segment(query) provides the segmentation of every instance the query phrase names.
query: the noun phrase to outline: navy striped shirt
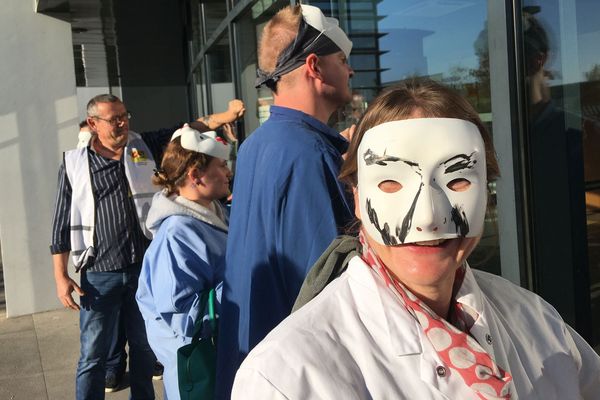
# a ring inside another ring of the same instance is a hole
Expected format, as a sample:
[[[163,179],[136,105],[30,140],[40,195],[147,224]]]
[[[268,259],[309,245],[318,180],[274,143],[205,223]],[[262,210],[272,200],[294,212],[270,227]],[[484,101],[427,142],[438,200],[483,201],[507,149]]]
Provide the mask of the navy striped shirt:
[[[134,202],[130,192],[123,161],[119,160],[108,159],[89,149],[88,154],[91,179],[91,184],[96,206],[95,242],[96,257],[93,264],[87,266],[86,271],[109,271],[120,270],[134,263],[141,262],[149,241],[144,235],[139,224]],[[50,248],[52,254],[64,253],[71,250],[70,237],[70,209],[72,194],[72,189],[63,163],[60,167],[58,177],[58,189],[53,219],[52,242]],[[153,154],[155,160],[160,160],[163,148],[170,138],[176,128],[150,133],[144,133],[142,137]]]

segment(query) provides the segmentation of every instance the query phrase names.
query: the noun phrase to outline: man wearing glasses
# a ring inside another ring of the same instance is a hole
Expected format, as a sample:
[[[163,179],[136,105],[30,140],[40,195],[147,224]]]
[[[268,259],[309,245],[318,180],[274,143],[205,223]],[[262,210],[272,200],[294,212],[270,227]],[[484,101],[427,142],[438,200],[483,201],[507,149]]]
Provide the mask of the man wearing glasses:
[[[155,358],[147,342],[144,323],[134,298],[142,259],[149,242],[145,221],[155,189],[150,180],[164,147],[175,128],[140,134],[128,130],[130,114],[120,99],[106,93],[92,98],[87,105],[87,122],[94,134],[88,146],[66,152],[59,171],[58,190],[54,214],[51,250],[58,296],[65,307],[80,311],[80,331],[81,353],[76,375],[76,399],[104,399],[105,364],[109,346],[119,320],[123,321],[130,350],[130,382],[132,399],[154,399],[152,376]],[[198,130],[212,129],[241,117],[244,111],[243,104],[238,100],[231,100],[228,111],[191,122]],[[70,277],[67,268],[70,253],[77,272],[81,272],[81,287]],[[81,307],[73,300],[72,291],[79,293]]]

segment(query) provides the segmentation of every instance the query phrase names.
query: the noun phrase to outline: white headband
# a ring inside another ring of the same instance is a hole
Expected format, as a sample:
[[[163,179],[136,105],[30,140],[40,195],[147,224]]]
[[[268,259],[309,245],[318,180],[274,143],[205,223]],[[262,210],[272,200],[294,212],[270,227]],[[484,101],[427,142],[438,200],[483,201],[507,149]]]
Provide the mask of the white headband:
[[[171,142],[178,137],[180,137],[181,146],[185,149],[196,152],[201,153],[224,160],[228,160],[230,153],[230,145],[223,139],[217,136],[215,131],[210,131],[201,133],[185,124],[183,127],[175,131],[171,138]]]

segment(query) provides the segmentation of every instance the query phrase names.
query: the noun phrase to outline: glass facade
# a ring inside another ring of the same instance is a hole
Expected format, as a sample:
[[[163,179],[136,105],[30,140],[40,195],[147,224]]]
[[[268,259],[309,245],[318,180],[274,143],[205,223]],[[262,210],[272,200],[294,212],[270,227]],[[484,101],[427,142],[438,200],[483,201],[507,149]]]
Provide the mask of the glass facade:
[[[575,293],[572,300],[573,316],[581,330],[591,333],[593,343],[600,344],[600,158],[600,97],[600,20],[596,17],[600,12],[600,2],[584,0],[547,0],[543,1],[525,1],[521,10],[523,38],[523,67],[525,79],[526,115],[527,120],[526,139],[530,185],[530,207],[532,211],[532,228],[534,288],[564,313],[568,313],[569,305],[560,305],[565,291]]]
[[[210,110],[217,111],[222,111],[227,109],[228,102],[232,99],[236,97],[233,85],[229,38],[228,32],[227,31],[207,53],[206,57],[208,68],[208,74],[210,86]]]
[[[257,64],[257,47],[260,34],[265,23],[282,7],[286,6],[289,2],[281,1],[260,1],[255,3],[235,22],[234,27],[236,42],[240,44],[236,52],[238,76],[240,77],[238,84],[239,92],[246,106],[246,114],[244,118],[244,132],[250,133],[269,117],[269,106],[273,100],[270,90],[262,88],[256,89],[255,84]]]
[[[519,271],[511,280],[542,295],[587,339],[596,346],[600,343],[600,165],[597,155],[600,149],[600,33],[600,3],[593,0],[524,0],[498,8],[487,0],[426,1],[408,0],[331,0],[327,1],[304,1],[322,9],[325,14],[336,17],[354,43],[350,63],[356,73],[351,82],[354,100],[335,115],[329,123],[340,130],[357,122],[371,100],[384,88],[409,77],[430,77],[453,87],[467,97],[496,139],[515,142],[498,154],[501,163],[510,160],[509,173],[501,178],[512,185],[490,184],[491,205],[481,243],[470,259],[472,266],[506,276],[509,267]],[[210,1],[190,0],[188,4],[193,66],[190,99],[197,104],[197,116],[226,109],[228,99],[239,97],[246,103],[247,114],[238,129],[241,138],[248,135],[266,119],[273,100],[269,89],[254,89],[257,63],[257,44],[263,26],[276,11],[291,3],[286,0],[256,0]],[[520,227],[499,233],[496,205],[496,191],[507,187],[519,194],[508,209]],[[498,82],[500,75],[491,73],[491,59],[514,78],[505,97],[498,95],[498,88],[507,86],[506,80]],[[501,256],[505,252],[519,252],[523,252],[509,266]],[[498,118],[510,121],[510,128],[492,131]],[[497,45],[498,37],[507,42],[507,50]],[[519,243],[519,249],[507,249],[510,241]],[[493,23],[500,19],[507,25]]]
[[[444,6],[436,3],[410,0],[340,0],[336,1],[310,1],[311,5],[318,6],[324,13],[337,17],[353,42],[350,64],[356,73],[351,82],[354,100],[336,117],[337,127],[340,131],[356,122],[370,101],[383,89],[410,77],[428,77],[442,82],[456,89],[469,99],[491,131],[491,112],[489,58],[486,22],[487,16],[487,1],[453,2]],[[495,184],[490,184],[491,204],[481,242],[469,260],[472,266],[497,274],[501,273],[497,222],[495,206]]]
[[[194,75],[195,88],[194,93],[195,93],[196,115],[201,116],[206,115],[208,112],[207,86],[205,73],[204,62],[201,62],[197,69],[195,70]]]

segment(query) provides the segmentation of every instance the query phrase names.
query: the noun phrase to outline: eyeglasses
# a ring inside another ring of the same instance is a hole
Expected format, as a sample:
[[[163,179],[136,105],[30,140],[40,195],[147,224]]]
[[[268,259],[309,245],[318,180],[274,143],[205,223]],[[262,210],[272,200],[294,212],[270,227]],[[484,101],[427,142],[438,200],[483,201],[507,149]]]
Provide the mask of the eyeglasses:
[[[106,122],[112,126],[116,126],[122,123],[124,123],[130,119],[131,119],[132,115],[129,111],[126,113],[118,116],[112,117],[114,118],[108,119],[102,118],[98,116],[94,116],[91,118],[95,118]]]

